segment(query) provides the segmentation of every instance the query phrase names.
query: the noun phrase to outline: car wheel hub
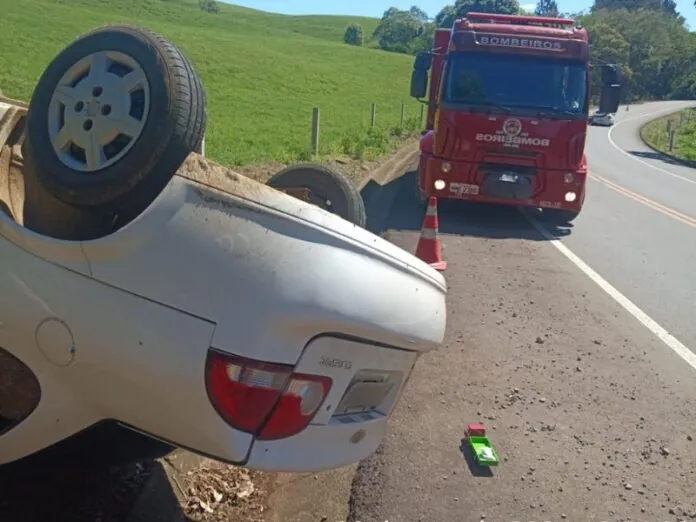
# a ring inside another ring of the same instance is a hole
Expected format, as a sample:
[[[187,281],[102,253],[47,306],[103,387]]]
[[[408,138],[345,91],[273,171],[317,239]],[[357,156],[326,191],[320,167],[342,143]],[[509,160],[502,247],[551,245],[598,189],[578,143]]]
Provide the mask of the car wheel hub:
[[[149,110],[150,88],[147,78],[141,66],[133,59],[124,53],[109,51],[93,53],[82,59],[68,69],[56,86],[50,102],[48,122],[49,134],[53,150],[64,165],[76,171],[93,172],[106,168],[123,158],[133,146],[145,127]]]

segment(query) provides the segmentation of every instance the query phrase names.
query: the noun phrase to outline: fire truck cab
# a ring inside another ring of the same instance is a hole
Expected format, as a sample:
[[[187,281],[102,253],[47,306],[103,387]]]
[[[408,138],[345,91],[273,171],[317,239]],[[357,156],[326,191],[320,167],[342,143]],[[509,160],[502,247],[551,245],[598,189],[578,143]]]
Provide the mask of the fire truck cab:
[[[590,75],[588,35],[586,29],[577,27],[572,19],[469,13],[466,18],[457,20],[452,29],[437,29],[432,50],[416,56],[411,81],[411,95],[428,105],[427,126],[421,139],[418,190],[422,198],[430,196],[538,208],[554,219],[569,222],[578,215],[584,202],[587,162],[584,150],[590,100]],[[616,65],[603,65],[600,111],[615,113],[618,109],[620,90],[620,71]]]

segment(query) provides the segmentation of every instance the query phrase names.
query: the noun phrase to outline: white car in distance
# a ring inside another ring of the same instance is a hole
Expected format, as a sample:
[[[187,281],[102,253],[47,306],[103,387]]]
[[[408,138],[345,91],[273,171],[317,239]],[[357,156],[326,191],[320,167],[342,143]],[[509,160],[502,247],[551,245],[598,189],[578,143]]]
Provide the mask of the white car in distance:
[[[590,118],[590,125],[602,126],[611,127],[615,122],[615,115],[611,113],[605,113],[595,112]]]

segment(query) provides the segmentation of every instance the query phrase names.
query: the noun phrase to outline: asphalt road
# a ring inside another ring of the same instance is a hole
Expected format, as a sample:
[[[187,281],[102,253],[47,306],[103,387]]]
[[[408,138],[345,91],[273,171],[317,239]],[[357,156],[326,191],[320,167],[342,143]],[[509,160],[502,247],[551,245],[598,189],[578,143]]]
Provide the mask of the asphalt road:
[[[637,136],[639,125],[656,115],[678,109],[680,103],[660,103],[622,108],[614,129],[589,128],[588,153],[592,175],[584,211],[571,228],[539,230],[513,209],[442,203],[440,207],[440,226],[449,288],[448,333],[444,347],[422,358],[394,417],[387,440],[376,456],[361,464],[352,486],[349,520],[366,522],[531,521],[661,521],[696,519],[696,442],[694,369],[687,361],[696,345],[696,277],[696,173],[656,158]],[[414,209],[411,172],[401,180],[392,214],[388,217],[386,236],[402,247],[414,251],[421,219]],[[459,448],[467,423],[485,421],[503,462],[489,474],[479,472]]]

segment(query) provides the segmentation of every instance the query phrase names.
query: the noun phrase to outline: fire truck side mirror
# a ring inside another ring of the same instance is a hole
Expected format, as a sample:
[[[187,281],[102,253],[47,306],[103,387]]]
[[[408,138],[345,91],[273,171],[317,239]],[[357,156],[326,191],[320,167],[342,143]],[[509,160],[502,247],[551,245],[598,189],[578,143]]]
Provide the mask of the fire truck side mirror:
[[[618,111],[620,100],[620,92],[621,90],[620,85],[611,85],[602,87],[599,104],[599,112],[604,114],[611,113],[615,113]]]
[[[621,70],[619,66],[610,64],[602,65],[601,74],[601,83],[603,87],[617,86],[617,87],[621,85]]]
[[[410,95],[414,98],[421,99],[427,97],[428,75],[427,70],[418,69],[414,69],[411,76]]]
[[[611,64],[604,64],[601,70],[601,87],[599,111],[603,113],[613,113],[617,112],[619,106],[622,78],[620,66]]]
[[[427,52],[421,52],[416,55],[414,66],[414,70],[419,70],[428,71],[432,64],[432,57],[431,53]]]
[[[428,72],[432,63],[432,55],[427,52],[421,52],[416,56],[411,79],[410,93],[412,97],[419,99],[425,98],[427,95],[428,77]]]

